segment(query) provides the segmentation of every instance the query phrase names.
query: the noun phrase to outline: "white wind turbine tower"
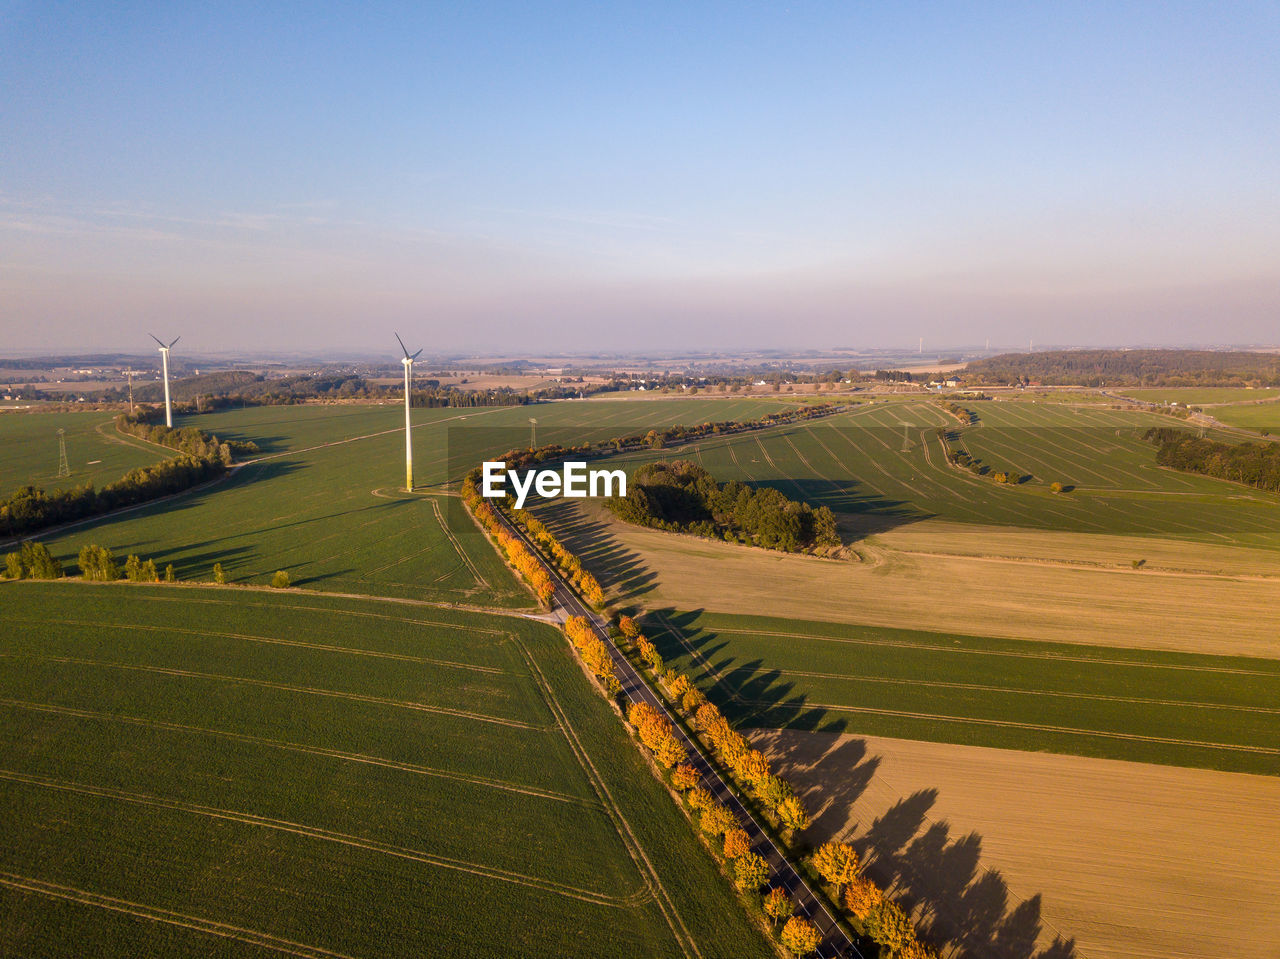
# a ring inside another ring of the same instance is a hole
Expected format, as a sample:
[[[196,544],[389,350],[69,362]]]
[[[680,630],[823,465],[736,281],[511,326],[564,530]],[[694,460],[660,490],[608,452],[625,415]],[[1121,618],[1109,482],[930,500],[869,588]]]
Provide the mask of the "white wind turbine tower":
[[[413,362],[422,353],[422,349],[411,355],[408,352],[397,332],[396,337],[404,354],[401,361],[405,370],[405,406],[406,428],[406,491],[412,491],[414,487],[413,476],[410,409],[411,399],[412,373]]]
[[[167,345],[153,334],[149,334],[158,344],[162,358],[165,404],[166,426],[172,429],[172,413],[169,380],[169,352],[172,347],[180,339],[180,335]]]

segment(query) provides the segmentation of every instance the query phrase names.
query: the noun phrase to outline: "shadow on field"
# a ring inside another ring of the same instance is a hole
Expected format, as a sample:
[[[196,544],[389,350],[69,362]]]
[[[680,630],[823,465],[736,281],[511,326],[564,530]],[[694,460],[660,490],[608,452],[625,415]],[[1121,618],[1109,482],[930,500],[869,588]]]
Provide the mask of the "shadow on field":
[[[881,763],[880,756],[871,756],[866,741],[854,738],[832,739],[825,749],[768,731],[756,739],[756,745],[773,757],[780,775],[798,782],[821,783],[805,797],[813,807],[813,822],[803,837],[813,846],[834,838],[852,843],[866,867],[866,874],[911,914],[922,939],[959,959],[1078,959],[1074,941],[1055,936],[1042,950],[1037,945],[1044,936],[1039,893],[1026,900],[1011,894],[1000,872],[981,866],[982,838],[976,831],[953,838],[949,823],[928,818],[939,794],[936,789],[923,789],[899,800],[863,829],[849,823],[850,809],[872,783]]]
[[[731,643],[719,638],[715,632],[696,625],[701,610],[681,611],[668,608],[647,613],[642,621],[645,634],[654,642],[665,660],[680,663],[682,668],[735,725],[775,727],[838,734],[847,731],[844,718],[829,718],[827,708],[808,705],[806,693],[800,691],[776,669],[765,669],[761,659],[739,660],[730,654]]]
[[[554,499],[540,505],[536,513],[542,521],[552,528],[566,549],[580,558],[584,567],[592,571],[606,592],[616,591],[617,599],[626,602],[653,590],[657,576],[644,562],[639,554],[625,547],[614,537],[606,524],[585,515],[566,500]]]

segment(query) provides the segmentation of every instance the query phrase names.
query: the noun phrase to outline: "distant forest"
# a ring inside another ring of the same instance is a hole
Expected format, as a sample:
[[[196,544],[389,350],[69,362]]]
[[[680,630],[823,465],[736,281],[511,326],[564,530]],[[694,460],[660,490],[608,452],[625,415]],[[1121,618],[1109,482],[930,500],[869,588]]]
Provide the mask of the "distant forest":
[[[370,399],[403,398],[403,386],[382,386],[356,374],[336,373],[270,378],[247,371],[232,370],[202,374],[170,382],[172,398],[186,411],[203,412],[236,406],[287,405],[317,400]],[[481,391],[464,391],[441,386],[437,379],[415,381],[413,405],[419,407],[521,405],[532,401],[527,393],[504,389]],[[150,382],[134,388],[134,399],[139,402],[156,403],[163,401],[163,384]],[[106,390],[100,397],[106,402],[120,402],[128,399],[127,389]]]
[[[1280,355],[1269,353],[1151,349],[1147,350],[1089,350],[1000,355],[970,362],[963,376],[967,384],[979,385],[1032,384],[1044,385],[1194,387],[1217,386],[1280,386]]]
[[[1280,445],[1270,442],[1229,444],[1201,438],[1185,430],[1166,427],[1152,427],[1144,434],[1144,438],[1158,445],[1157,464],[1247,484],[1266,491],[1280,491]]]

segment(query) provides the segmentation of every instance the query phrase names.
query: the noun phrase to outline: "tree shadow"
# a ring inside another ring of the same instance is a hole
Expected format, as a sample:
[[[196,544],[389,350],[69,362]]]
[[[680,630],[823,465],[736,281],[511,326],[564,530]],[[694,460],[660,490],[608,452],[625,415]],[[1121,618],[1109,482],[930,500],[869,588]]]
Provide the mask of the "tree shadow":
[[[624,546],[615,536],[607,524],[588,515],[569,500],[555,499],[539,502],[532,512],[550,528],[568,551],[578,556],[584,567],[595,575],[603,588],[614,599],[625,603],[651,591],[656,587],[657,575],[644,561],[640,554]]]
[[[736,646],[698,622],[702,610],[684,611],[665,608],[647,612],[641,621],[643,632],[652,640],[664,659],[688,675],[735,725],[757,727],[765,726],[840,734],[847,729],[844,718],[831,718],[826,708],[809,705],[807,696],[775,669],[766,669],[762,659],[739,659],[732,654]]]
[[[820,778],[823,784],[815,793],[833,796],[830,805],[821,809],[809,831],[815,843],[837,836],[852,843],[865,865],[866,874],[912,916],[922,940],[958,959],[1078,959],[1074,940],[1053,933],[1050,942],[1041,917],[1042,903],[1040,893],[1024,900],[1011,893],[1000,871],[982,866],[982,836],[975,832],[953,837],[949,823],[928,817],[938,798],[938,789],[923,789],[898,800],[862,830],[841,821],[851,801],[864,793],[879,764],[879,757],[866,758],[866,743],[858,739],[835,745],[802,766],[786,767],[781,771],[809,772],[810,782]],[[852,762],[849,785],[827,786],[833,780],[844,780],[842,769]],[[819,766],[827,766],[829,771],[813,774]]]

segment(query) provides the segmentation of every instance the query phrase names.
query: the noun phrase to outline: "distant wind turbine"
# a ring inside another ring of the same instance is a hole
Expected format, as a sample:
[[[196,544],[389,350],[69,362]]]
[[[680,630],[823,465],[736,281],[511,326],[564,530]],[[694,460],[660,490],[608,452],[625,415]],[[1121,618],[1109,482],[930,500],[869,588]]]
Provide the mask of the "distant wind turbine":
[[[158,343],[162,359],[165,405],[166,426],[172,429],[172,413],[169,378],[169,352],[181,336],[177,337],[167,345],[153,334],[148,334]]]
[[[414,487],[412,457],[411,425],[410,411],[413,363],[423,350],[422,349],[411,355],[396,332],[397,340],[404,354],[401,361],[405,371],[405,406],[406,428],[406,491],[412,491]]]

